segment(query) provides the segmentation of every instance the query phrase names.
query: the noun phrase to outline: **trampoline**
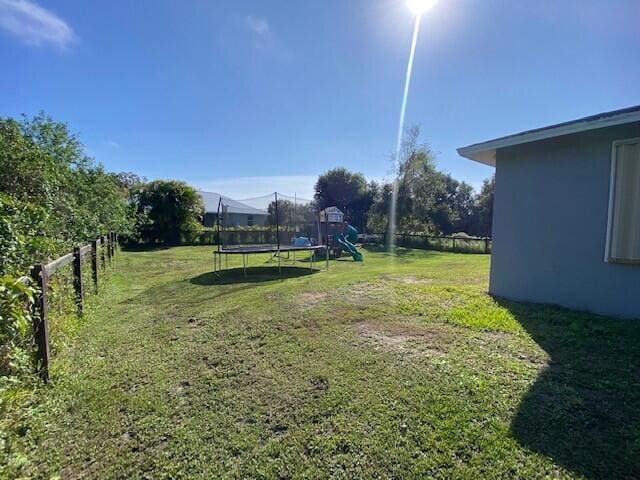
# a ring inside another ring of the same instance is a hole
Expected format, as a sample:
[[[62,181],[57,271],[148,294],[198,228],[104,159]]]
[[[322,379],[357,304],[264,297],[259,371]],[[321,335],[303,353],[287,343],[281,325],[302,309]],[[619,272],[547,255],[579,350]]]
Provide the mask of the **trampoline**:
[[[255,254],[271,254],[267,262],[277,261],[280,274],[283,261],[296,263],[296,252],[307,252],[309,256],[309,269],[313,270],[317,254],[324,249],[326,253],[326,270],[329,268],[329,253],[325,243],[326,236],[321,233],[319,212],[311,200],[299,205],[298,199],[284,200],[277,192],[273,196],[259,197],[248,201],[253,201],[257,200],[268,201],[268,206],[264,210],[267,215],[262,232],[266,234],[274,243],[264,244],[226,245],[231,232],[237,234],[237,231],[230,232],[231,223],[227,205],[221,196],[218,205],[216,226],[218,235],[218,244],[213,253],[214,257],[214,274],[219,277],[222,271],[228,269],[228,255],[241,255],[243,272],[246,279],[249,256]],[[287,237],[293,236],[290,245],[287,241]]]

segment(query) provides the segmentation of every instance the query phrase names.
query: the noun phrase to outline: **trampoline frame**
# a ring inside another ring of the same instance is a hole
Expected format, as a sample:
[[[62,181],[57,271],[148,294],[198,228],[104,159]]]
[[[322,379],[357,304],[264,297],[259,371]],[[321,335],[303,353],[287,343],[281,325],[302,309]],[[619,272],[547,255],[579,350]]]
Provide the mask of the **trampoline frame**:
[[[255,245],[239,246],[231,248],[225,248],[222,244],[221,219],[221,213],[224,214],[224,207],[221,196],[219,200],[217,212],[217,228],[218,244],[217,249],[213,251],[214,257],[214,274],[219,277],[222,270],[222,260],[224,255],[225,269],[228,269],[228,255],[242,255],[243,271],[244,277],[247,277],[246,269],[248,265],[248,255],[255,254],[272,253],[271,259],[277,257],[278,261],[278,270],[281,274],[281,253],[293,252],[293,260],[295,263],[295,253],[299,251],[306,251],[310,253],[310,270],[314,269],[314,260],[315,252],[325,248],[326,255],[326,269],[329,270],[329,259],[328,236],[327,228],[325,222],[325,232],[324,239],[321,230],[321,222],[318,223],[320,241],[325,244],[304,246],[280,246],[279,229],[278,206],[278,197],[276,191],[275,195],[276,245]],[[328,240],[324,243],[325,238]]]

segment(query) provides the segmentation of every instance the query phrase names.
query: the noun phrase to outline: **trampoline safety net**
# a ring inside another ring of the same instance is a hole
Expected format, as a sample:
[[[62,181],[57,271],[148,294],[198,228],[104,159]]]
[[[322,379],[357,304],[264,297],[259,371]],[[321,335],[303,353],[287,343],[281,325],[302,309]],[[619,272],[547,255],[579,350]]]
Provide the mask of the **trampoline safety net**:
[[[223,197],[219,199],[215,226],[219,241],[214,255],[217,271],[221,264],[221,257],[231,254],[242,254],[243,267],[247,262],[246,255],[258,253],[271,253],[277,258],[279,268],[281,252],[291,252],[302,251],[308,252],[311,260],[319,254],[324,257],[326,232],[323,232],[320,220],[320,212],[314,201],[278,193],[236,201]]]
[[[269,195],[236,201],[220,197],[218,208],[216,227],[218,231],[220,248],[225,249],[243,247],[294,247],[316,246],[323,245],[319,211],[314,201],[284,195],[277,192]]]

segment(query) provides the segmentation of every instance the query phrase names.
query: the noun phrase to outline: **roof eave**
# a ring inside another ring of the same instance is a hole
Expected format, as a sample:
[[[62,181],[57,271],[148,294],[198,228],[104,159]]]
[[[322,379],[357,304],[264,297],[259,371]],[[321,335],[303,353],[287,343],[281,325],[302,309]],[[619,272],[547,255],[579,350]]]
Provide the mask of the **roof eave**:
[[[471,147],[463,147],[457,149],[457,153],[461,156],[466,158],[486,165],[495,167],[496,159],[496,149],[475,149]]]
[[[591,120],[579,120],[558,125],[519,133],[463,147],[457,149],[458,154],[466,158],[491,166],[495,166],[496,151],[501,148],[513,146],[597,129],[631,123],[640,122],[640,111],[636,110],[617,115]]]

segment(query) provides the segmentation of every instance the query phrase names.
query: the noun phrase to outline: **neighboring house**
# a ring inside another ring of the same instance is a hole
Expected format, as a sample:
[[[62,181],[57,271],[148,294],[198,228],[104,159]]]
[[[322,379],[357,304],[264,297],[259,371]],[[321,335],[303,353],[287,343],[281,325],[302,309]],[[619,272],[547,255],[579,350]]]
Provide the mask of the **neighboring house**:
[[[460,156],[496,167],[496,179],[493,222],[493,243],[489,292],[497,296],[523,301],[558,304],[571,308],[630,318],[640,318],[640,105],[496,139],[458,149]]]
[[[203,200],[205,207],[205,214],[203,220],[204,226],[211,227],[217,224],[216,223],[219,202],[222,197],[222,204],[227,205],[227,212],[224,221],[226,227],[240,227],[264,225],[267,217],[267,212],[263,210],[257,209],[217,193],[211,192],[197,191]]]

